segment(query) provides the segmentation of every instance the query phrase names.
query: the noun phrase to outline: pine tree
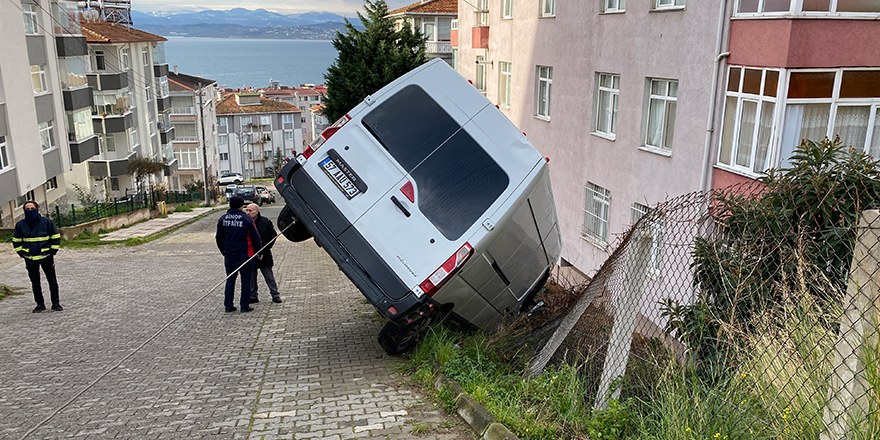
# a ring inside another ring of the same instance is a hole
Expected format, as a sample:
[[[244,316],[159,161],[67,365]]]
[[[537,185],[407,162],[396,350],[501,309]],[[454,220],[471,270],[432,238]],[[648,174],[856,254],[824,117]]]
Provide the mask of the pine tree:
[[[409,23],[405,22],[400,30],[394,31],[394,21],[387,17],[388,7],[384,0],[364,0],[365,16],[358,11],[358,16],[364,27],[363,31],[357,30],[346,18],[345,23],[345,33],[338,32],[332,43],[338,52],[337,58],[324,76],[328,91],[323,103],[327,106],[322,113],[331,121],[336,121],[364,99],[401,75],[426,62],[424,37],[418,30],[414,33]]]

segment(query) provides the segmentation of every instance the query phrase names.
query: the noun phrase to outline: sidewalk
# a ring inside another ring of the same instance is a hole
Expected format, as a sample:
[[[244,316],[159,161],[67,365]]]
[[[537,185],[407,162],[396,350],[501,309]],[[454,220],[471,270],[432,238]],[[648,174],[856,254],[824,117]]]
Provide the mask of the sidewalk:
[[[177,212],[170,214],[165,218],[154,218],[144,222],[136,224],[130,227],[117,230],[107,234],[100,239],[103,241],[119,241],[137,237],[146,237],[158,234],[189,223],[200,217],[219,208],[195,208],[190,212]]]

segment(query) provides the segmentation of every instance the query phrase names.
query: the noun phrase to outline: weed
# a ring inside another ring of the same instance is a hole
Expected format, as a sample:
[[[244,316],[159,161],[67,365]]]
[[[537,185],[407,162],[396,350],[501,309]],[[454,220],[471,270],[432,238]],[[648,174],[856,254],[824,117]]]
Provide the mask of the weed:
[[[191,205],[187,204],[183,204],[176,207],[175,207],[173,212],[192,212],[195,208]]]
[[[420,435],[425,434],[431,431],[431,427],[429,424],[423,423],[417,423],[412,426],[411,431],[412,435]]]

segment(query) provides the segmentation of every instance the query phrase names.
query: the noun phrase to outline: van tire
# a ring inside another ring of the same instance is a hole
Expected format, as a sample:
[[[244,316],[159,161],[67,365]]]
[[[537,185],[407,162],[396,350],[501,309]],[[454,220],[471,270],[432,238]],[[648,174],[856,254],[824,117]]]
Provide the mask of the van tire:
[[[426,331],[433,323],[436,317],[436,313],[431,313],[421,319],[412,323],[400,326],[392,322],[387,322],[378,335],[378,342],[388,355],[393,355],[403,353],[413,348],[418,342]]]
[[[277,219],[277,224],[280,231],[284,231],[283,234],[290,242],[299,242],[307,240],[311,238],[311,234],[302,222],[296,217],[291,209],[286,204],[281,211]]]

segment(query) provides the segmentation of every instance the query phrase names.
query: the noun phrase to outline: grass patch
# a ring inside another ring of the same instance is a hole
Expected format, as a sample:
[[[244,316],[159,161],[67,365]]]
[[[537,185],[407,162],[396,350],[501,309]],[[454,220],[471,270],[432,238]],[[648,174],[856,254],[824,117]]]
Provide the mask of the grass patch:
[[[13,236],[13,232],[9,232],[9,233],[0,234],[0,242],[5,243],[11,243],[12,241]]]
[[[183,204],[174,208],[173,212],[191,212],[194,210],[194,206],[189,204]]]
[[[429,424],[423,423],[416,423],[412,425],[411,431],[413,435],[421,435],[429,433],[431,431],[431,427]]]
[[[2,284],[0,284],[0,300],[1,300],[16,293],[18,293],[10,287],[6,285]]]

